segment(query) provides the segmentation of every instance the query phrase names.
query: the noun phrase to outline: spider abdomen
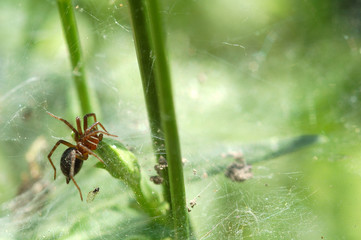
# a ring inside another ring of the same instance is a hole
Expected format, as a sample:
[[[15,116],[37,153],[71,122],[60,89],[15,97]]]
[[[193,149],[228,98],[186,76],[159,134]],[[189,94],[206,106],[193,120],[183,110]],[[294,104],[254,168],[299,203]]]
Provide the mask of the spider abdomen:
[[[74,166],[73,172],[72,176],[75,176],[80,170],[83,164],[83,160],[76,158],[76,148],[70,147],[65,150],[61,157],[61,160],[60,165],[62,173],[66,176],[66,182],[69,183],[71,174],[71,170],[72,162],[73,160],[75,162],[73,166]]]

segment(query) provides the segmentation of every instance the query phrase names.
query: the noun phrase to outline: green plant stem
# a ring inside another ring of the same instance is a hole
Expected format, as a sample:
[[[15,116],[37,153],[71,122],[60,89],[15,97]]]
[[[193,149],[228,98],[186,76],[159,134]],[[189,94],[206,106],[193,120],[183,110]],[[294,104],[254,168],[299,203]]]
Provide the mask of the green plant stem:
[[[134,0],[129,0],[130,13],[132,21],[135,44],[142,82],[144,95],[146,104],[151,133],[153,147],[157,161],[161,156],[167,159],[164,149],[165,144],[163,132],[161,126],[160,108],[157,96],[157,92],[155,82],[155,74],[153,66],[154,60],[151,56],[151,40],[147,26],[148,26],[144,1]],[[162,172],[163,182],[163,196],[166,202],[168,202],[170,207],[172,206],[170,193],[169,178],[167,170]]]
[[[172,203],[172,215],[174,226],[174,235],[175,239],[190,239],[190,234],[188,214],[186,207],[186,200],[182,161],[181,158],[181,152],[173,100],[170,75],[165,51],[166,49],[161,17],[158,5],[158,0],[147,0],[147,8],[149,12],[150,27],[150,31],[152,39],[152,48],[156,59],[155,63],[156,75],[155,79],[157,92],[161,113],[161,118],[162,128],[164,132],[165,142],[167,157],[169,178]]]
[[[57,0],[58,9],[61,17],[62,25],[66,40],[70,57],[72,68],[72,74],[80,103],[80,106],[83,114],[87,113],[92,112],[91,103],[87,85],[85,73],[84,68],[84,61],[82,57],[81,50],[80,42],[74,11],[73,5],[71,0]]]

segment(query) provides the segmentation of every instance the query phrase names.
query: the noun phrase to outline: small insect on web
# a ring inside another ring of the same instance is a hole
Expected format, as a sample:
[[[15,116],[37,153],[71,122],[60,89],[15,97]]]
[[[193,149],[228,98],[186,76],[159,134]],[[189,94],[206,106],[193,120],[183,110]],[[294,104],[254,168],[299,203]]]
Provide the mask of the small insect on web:
[[[87,198],[87,203],[91,203],[99,192],[100,190],[100,188],[98,187],[96,188],[92,191],[89,192]]]
[[[52,166],[54,170],[54,181],[56,178],[56,169],[51,159],[52,155],[59,145],[62,144],[68,147],[62,155],[60,164],[62,172],[65,175],[67,184],[72,180],[77,188],[80,194],[81,201],[83,201],[82,193],[74,178],[74,177],[80,170],[82,166],[84,161],[88,159],[89,155],[95,156],[100,162],[105,163],[98,155],[93,152],[93,150],[96,150],[99,143],[103,138],[103,134],[109,136],[118,137],[109,133],[108,132],[101,123],[97,121],[95,113],[91,113],[87,114],[83,117],[83,130],[81,126],[81,121],[79,117],[76,117],[76,122],[77,130],[66,120],[62,118],[56,116],[49,112],[46,112],[51,116],[63,122],[72,130],[74,134],[74,138],[76,145],[63,140],[59,140],[54,146],[48,155],[48,159]],[[88,118],[93,116],[94,122],[92,125],[88,127]],[[98,129],[99,125],[104,131]]]

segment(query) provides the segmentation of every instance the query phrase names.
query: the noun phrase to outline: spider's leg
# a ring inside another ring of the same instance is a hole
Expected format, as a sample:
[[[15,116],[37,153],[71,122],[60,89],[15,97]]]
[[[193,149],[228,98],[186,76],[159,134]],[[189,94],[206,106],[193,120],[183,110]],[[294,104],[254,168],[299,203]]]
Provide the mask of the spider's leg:
[[[90,131],[92,129],[98,125],[106,132],[101,132],[104,133],[107,135],[118,137],[116,136],[108,133],[108,132],[100,122],[96,122],[94,123],[90,126],[90,127],[85,130],[85,133]]]
[[[100,131],[102,130],[97,130],[95,131],[85,135],[86,136],[90,136],[95,135],[100,133],[103,134],[108,135],[106,136],[119,137],[117,135],[109,134],[108,132]]]
[[[76,159],[78,154],[77,154],[75,150],[73,151],[72,152],[71,159],[71,163],[69,176],[72,180],[77,188],[80,194],[81,199],[83,202],[83,199],[81,191],[74,178],[74,171]]]
[[[94,118],[94,122],[97,122],[95,113],[89,113],[85,115],[83,119],[84,129],[84,131],[86,131],[88,124],[88,117],[92,117]]]
[[[105,162],[96,154],[88,148],[80,143],[79,142],[77,146],[81,149],[85,151],[87,153],[96,157],[96,158],[103,163]]]
[[[68,121],[64,119],[54,115],[51,113],[47,111],[48,114],[56,119],[61,121],[65,123],[74,133],[76,136],[80,134],[79,133]]]
[[[81,190],[77,184],[74,178],[72,177],[74,176],[70,176],[70,177],[74,183],[78,190],[80,194],[81,201],[83,201],[82,193]]]
[[[77,151],[78,152],[76,158],[84,161],[88,159],[88,153],[82,154],[81,152]]]
[[[63,140],[59,140],[54,146],[53,148],[48,155],[48,159],[52,166],[54,170],[54,181],[56,178],[56,169],[51,159],[51,157],[54,152],[60,144],[63,144],[69,147],[73,147],[75,148],[76,146],[68,142]]]
[[[76,152],[75,148],[72,152],[71,150],[71,162],[69,176],[72,177],[74,176],[74,172],[76,157],[77,155]]]
[[[77,131],[78,129],[79,135],[82,135],[83,134],[81,126],[81,122],[79,117],[76,117]]]

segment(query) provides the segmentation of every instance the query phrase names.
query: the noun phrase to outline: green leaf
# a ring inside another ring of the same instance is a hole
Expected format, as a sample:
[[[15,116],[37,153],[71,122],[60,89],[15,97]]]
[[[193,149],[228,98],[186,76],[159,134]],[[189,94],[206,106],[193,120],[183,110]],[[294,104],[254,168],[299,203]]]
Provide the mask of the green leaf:
[[[104,163],[98,162],[97,167],[103,168],[109,172],[114,178],[120,179],[126,183],[131,185],[134,184],[139,183],[141,178],[139,165],[137,159],[134,154],[130,151],[120,142],[116,140],[112,139],[103,139],[99,144],[96,153],[103,159]]]
[[[133,207],[136,209],[140,209],[152,217],[161,217],[154,220],[163,223],[163,218],[165,215],[165,206],[161,201],[158,193],[152,186],[150,180],[146,177],[141,175],[139,164],[137,159],[134,154],[123,145],[123,144],[116,140],[106,138],[100,142],[96,151],[95,151],[104,162],[96,164],[97,167],[107,170],[111,176],[122,181],[133,191],[137,206]]]

